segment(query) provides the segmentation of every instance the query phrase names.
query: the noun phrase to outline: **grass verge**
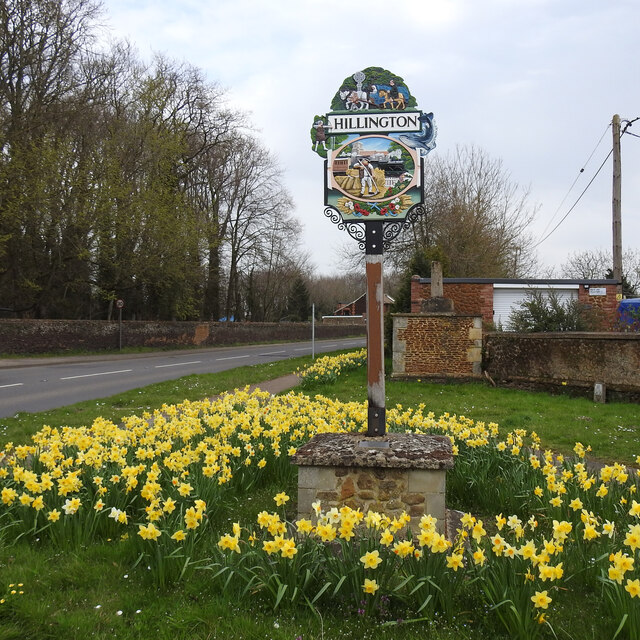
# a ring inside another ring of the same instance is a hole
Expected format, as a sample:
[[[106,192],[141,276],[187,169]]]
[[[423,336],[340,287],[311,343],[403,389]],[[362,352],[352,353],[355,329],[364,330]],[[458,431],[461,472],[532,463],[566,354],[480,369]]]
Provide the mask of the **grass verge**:
[[[61,552],[36,538],[27,543],[26,538],[0,546],[0,587],[5,595],[0,610],[0,638],[207,638],[301,640],[332,638],[396,638],[400,640],[428,637],[434,640],[496,638],[504,637],[491,621],[488,612],[475,608],[463,609],[454,621],[430,620],[360,619],[358,612],[346,604],[320,614],[313,606],[273,613],[255,601],[249,605],[225,598],[212,588],[209,574],[195,570],[187,581],[159,590],[144,562],[138,562],[130,540],[105,540],[87,547],[80,545]],[[574,414],[600,421],[603,430],[615,422],[624,427],[638,418],[636,405],[608,405],[613,413],[604,415],[602,406],[572,398],[488,388],[483,385],[438,385],[390,381],[387,385],[388,405],[400,403],[409,406],[422,404],[435,413],[463,414],[477,421],[497,421],[504,430],[522,427],[536,430],[546,445],[558,448],[570,447],[577,438],[594,446],[596,455],[602,453],[592,437],[579,438],[571,418]],[[218,393],[225,389],[284,375],[309,359],[300,359],[206,376],[194,376],[113,397],[74,415],[84,425],[97,415],[114,419],[120,411],[138,413],[154,406]],[[257,512],[270,506],[273,493],[284,490],[295,496],[295,479],[292,475],[286,487],[279,483],[264,483],[249,491],[230,494],[216,509],[221,515],[212,526],[209,545],[214,546],[218,533],[230,529],[231,522],[254,522]],[[601,619],[588,613],[596,609],[598,594],[586,591],[564,601],[557,615],[559,632],[580,629],[580,638],[611,637],[611,631]],[[362,401],[366,394],[366,378],[363,370],[343,374],[336,382],[307,390],[309,396],[317,392],[340,399]],[[49,411],[48,422],[55,426],[69,423],[68,416],[60,421]],[[42,424],[42,414],[32,417],[31,429]],[[557,433],[551,428],[564,420],[566,428]],[[620,461],[624,456],[615,448],[610,455]]]
[[[264,364],[241,367],[213,374],[192,375],[131,390],[105,398],[77,403],[72,405],[36,413],[21,412],[12,417],[0,418],[0,442],[10,441],[17,444],[30,442],[30,438],[44,425],[73,427],[91,424],[95,418],[100,417],[117,422],[121,421],[124,417],[160,408],[164,404],[176,404],[186,400],[196,400],[214,396],[226,391],[269,380],[292,373],[311,362],[310,355],[298,358],[283,360]]]

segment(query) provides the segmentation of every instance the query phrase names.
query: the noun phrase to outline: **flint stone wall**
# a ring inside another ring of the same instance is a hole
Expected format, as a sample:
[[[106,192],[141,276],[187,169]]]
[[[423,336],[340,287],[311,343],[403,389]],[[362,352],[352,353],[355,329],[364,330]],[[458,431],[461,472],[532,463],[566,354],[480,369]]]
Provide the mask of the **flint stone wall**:
[[[584,333],[576,332],[520,334],[508,332],[486,334],[484,341],[484,369],[499,386],[511,386],[523,388],[571,391],[576,394],[592,397],[595,382],[606,384],[607,400],[640,402],[640,334],[604,332],[598,333]]]
[[[393,314],[393,368],[392,377],[475,378],[482,374],[482,318],[478,316],[463,315],[455,313],[421,313],[419,314]]]
[[[308,340],[311,335],[311,323],[197,322],[193,321],[173,322],[137,321],[122,321],[122,347],[135,347],[170,348],[184,346],[197,346],[201,347],[249,343],[296,340]],[[97,351],[119,349],[120,330],[118,321],[5,319],[0,321],[0,354],[31,354],[80,350]],[[356,325],[316,324],[315,339],[328,339],[365,334],[365,327]]]
[[[324,511],[345,506],[365,512],[372,510],[397,518],[404,510],[413,518],[410,525],[416,531],[421,516],[427,514],[437,518],[439,532],[445,533],[445,512],[446,470],[453,468],[452,442],[445,436],[418,434],[387,434],[381,437],[368,437],[363,434],[340,434],[329,433],[317,435],[297,451],[292,460],[298,467],[298,517],[311,518],[314,513],[312,504],[319,500]]]

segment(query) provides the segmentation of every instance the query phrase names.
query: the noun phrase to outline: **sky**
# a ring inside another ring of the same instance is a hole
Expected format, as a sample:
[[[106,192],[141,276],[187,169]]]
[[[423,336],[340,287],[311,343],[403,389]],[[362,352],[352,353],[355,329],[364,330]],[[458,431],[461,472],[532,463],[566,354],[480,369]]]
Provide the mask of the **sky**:
[[[104,0],[104,22],[112,38],[129,40],[142,59],[150,60],[154,51],[201,68],[208,80],[225,88],[230,105],[248,114],[262,143],[273,152],[283,171],[285,185],[296,203],[295,214],[303,225],[302,248],[308,252],[317,274],[327,275],[340,272],[339,250],[358,252],[357,243],[324,216],[323,161],[311,148],[309,132],[315,114],[329,113],[331,100],[345,78],[369,66],[382,67],[403,78],[422,111],[433,112],[438,131],[436,149],[428,156],[452,154],[458,146],[476,146],[501,163],[510,180],[529,192],[528,203],[538,211],[529,231],[536,241],[541,274],[564,263],[570,255],[586,250],[612,249],[612,158],[608,159],[591,185],[587,186],[612,148],[612,115],[631,121],[640,116],[640,1],[631,0],[370,0],[366,2],[297,0]],[[640,119],[622,137],[622,249],[640,249],[640,137]],[[586,192],[565,219],[561,221],[585,188]]]

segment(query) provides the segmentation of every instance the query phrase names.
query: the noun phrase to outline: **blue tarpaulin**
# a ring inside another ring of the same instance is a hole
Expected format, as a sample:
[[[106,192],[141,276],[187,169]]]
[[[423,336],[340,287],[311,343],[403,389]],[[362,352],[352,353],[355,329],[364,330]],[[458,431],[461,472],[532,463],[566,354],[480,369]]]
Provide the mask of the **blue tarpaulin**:
[[[632,328],[636,330],[640,330],[640,298],[631,298],[620,301],[618,309],[620,325],[624,328]]]

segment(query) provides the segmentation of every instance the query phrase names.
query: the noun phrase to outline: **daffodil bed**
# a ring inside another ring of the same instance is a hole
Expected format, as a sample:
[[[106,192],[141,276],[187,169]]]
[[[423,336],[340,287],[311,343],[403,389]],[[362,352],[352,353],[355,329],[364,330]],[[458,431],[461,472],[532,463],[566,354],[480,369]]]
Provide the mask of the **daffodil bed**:
[[[197,571],[209,572],[211,588],[236,599],[255,598],[275,609],[299,604],[318,612],[347,603],[355,614],[383,619],[400,613],[428,620],[438,616],[455,620],[462,605],[487,611],[511,637],[533,638],[563,626],[553,611],[576,594],[596,595],[600,610],[596,612],[620,638],[640,635],[640,579],[634,563],[640,543],[640,504],[637,500],[637,475],[618,463],[594,470],[581,443],[576,444],[572,460],[540,450],[538,435],[518,430],[501,439],[496,424],[475,423],[461,416],[434,416],[421,405],[414,409],[390,408],[386,414],[389,431],[447,434],[452,440],[456,462],[448,477],[448,503],[466,509],[457,532],[449,540],[438,532],[434,520],[426,515],[419,523],[419,533],[411,535],[408,515],[392,520],[381,514],[344,508],[326,510],[318,502],[314,518],[291,521],[286,515],[292,501],[284,491],[276,494],[274,509],[260,511],[256,521],[228,524],[225,509],[229,496],[249,495],[254,488],[274,483],[282,487],[293,486],[295,471],[288,458],[315,433],[366,430],[366,405],[295,393],[274,397],[259,391],[238,390],[214,400],[188,402],[126,419],[120,426],[99,418],[89,428],[43,427],[28,447],[7,445],[0,455],[0,542],[7,546],[18,540],[38,540],[61,550],[118,539],[136,563],[148,566],[160,588],[185,579]],[[9,576],[5,585],[0,577],[0,595],[17,591]],[[340,368],[344,360],[328,360],[323,366]]]
[[[312,364],[297,372],[303,389],[319,383],[323,384],[335,382],[342,372],[349,371],[365,365],[367,360],[367,353],[365,348],[355,352],[342,354],[335,356],[326,356],[319,358]]]

